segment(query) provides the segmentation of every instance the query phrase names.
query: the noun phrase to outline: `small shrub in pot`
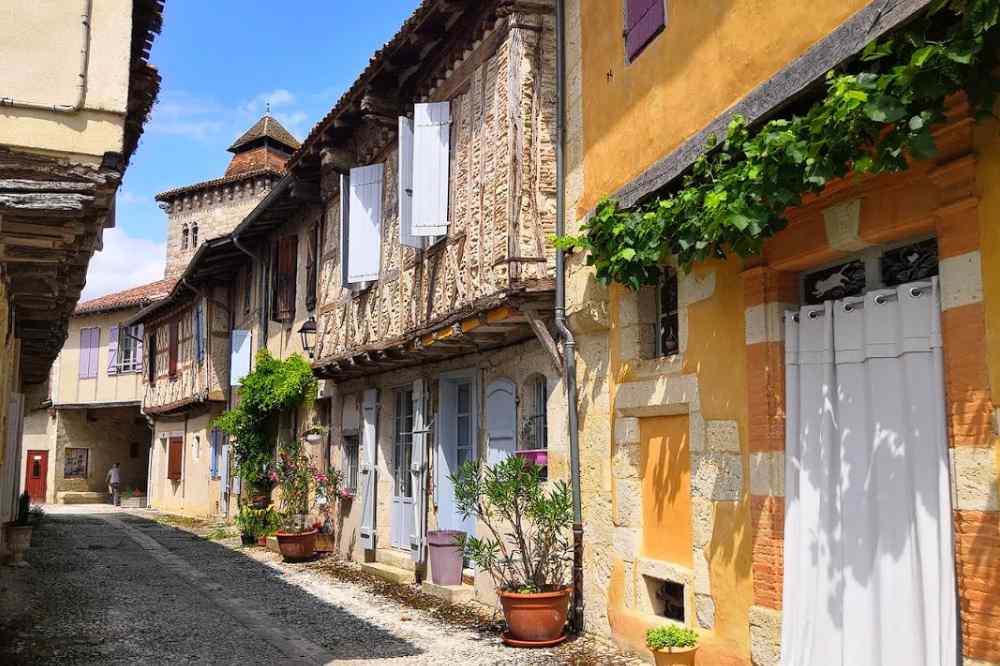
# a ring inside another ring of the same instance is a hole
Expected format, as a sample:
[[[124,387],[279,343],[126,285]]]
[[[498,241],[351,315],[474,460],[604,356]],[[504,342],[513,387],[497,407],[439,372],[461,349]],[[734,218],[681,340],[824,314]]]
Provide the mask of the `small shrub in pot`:
[[[656,666],[689,666],[695,663],[695,654],[697,650],[698,634],[694,630],[676,625],[668,625],[648,629],[646,633],[646,645],[654,654]]]
[[[572,553],[571,530],[573,516],[571,491],[563,481],[547,484],[541,479],[542,468],[519,456],[512,456],[491,467],[483,466],[474,461],[466,462],[452,478],[457,506],[465,518],[474,517],[485,527],[484,536],[466,535],[461,542],[465,555],[481,569],[489,572],[495,582],[509,630],[505,638],[508,643],[530,645],[553,644],[563,638],[570,594],[567,582]]]

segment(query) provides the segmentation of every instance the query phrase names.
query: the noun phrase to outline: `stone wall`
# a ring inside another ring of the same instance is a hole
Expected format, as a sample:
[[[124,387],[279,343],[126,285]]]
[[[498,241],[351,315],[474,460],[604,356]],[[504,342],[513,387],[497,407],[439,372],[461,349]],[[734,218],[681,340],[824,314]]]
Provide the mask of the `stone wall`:
[[[88,410],[57,410],[55,455],[50,457],[49,464],[55,467],[55,491],[57,503],[70,502],[77,496],[89,493],[107,493],[106,475],[113,462],[121,463],[121,487],[123,491],[130,488],[145,491],[150,431],[145,418],[136,406]],[[64,478],[65,452],[66,447],[89,449],[87,478]]]

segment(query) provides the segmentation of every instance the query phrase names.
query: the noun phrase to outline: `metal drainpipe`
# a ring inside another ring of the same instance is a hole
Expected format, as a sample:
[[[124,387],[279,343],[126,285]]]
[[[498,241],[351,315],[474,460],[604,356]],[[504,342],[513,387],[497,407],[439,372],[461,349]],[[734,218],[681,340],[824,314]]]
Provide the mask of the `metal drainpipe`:
[[[268,323],[266,311],[264,307],[264,303],[266,286],[263,261],[239,242],[239,235],[233,235],[233,241],[235,246],[259,265],[258,274],[258,290],[259,333],[258,348],[262,348],[266,344]]]
[[[567,325],[565,283],[565,252],[557,248],[555,272],[556,283],[555,324],[563,343],[563,368],[568,410],[568,430],[570,449],[571,484],[574,516],[573,533],[573,604],[571,612],[571,626],[578,634],[584,630],[583,566],[583,541],[584,533],[582,511],[577,394],[576,347],[575,337]],[[565,231],[565,183],[564,179],[565,103],[565,0],[556,0],[556,24],[557,56],[556,60],[557,104],[556,178],[557,182],[556,235],[561,236]]]
[[[28,101],[18,101],[11,97],[0,96],[0,107],[8,107],[41,110],[58,113],[76,113],[83,108],[87,88],[91,34],[92,0],[82,0],[83,11],[81,17],[81,29],[82,35],[81,60],[77,98],[74,104],[70,105],[47,104]]]

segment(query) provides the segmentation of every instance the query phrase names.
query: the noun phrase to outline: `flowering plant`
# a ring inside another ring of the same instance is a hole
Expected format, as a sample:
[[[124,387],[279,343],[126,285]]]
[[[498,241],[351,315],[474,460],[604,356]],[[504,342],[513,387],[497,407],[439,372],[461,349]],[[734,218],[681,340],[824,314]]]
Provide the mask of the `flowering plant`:
[[[324,505],[329,503],[338,496],[343,473],[333,468],[323,471],[313,464],[300,441],[295,440],[280,445],[277,459],[268,467],[267,478],[272,482],[280,485],[280,502],[283,530],[290,532],[298,532],[309,531],[313,526],[307,517],[314,503]]]

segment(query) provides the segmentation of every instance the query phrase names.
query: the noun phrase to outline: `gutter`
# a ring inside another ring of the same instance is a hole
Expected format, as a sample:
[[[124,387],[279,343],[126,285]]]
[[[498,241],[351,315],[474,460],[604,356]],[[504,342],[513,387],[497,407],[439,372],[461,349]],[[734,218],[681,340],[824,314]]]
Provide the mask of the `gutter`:
[[[10,97],[0,97],[0,107],[8,107],[47,111],[57,113],[77,113],[83,108],[88,84],[88,74],[91,37],[92,0],[82,0],[81,28],[82,44],[80,55],[79,78],[77,97],[74,103],[70,105],[50,104],[28,101],[20,101]]]
[[[563,371],[567,402],[571,482],[574,519],[573,530],[573,571],[572,580],[573,592],[570,623],[575,632],[582,633],[584,629],[583,564],[583,543],[584,533],[582,511],[577,392],[576,347],[575,337],[567,325],[566,315],[565,252],[557,248],[555,269],[556,287],[554,316],[557,332],[563,343]],[[556,59],[557,105],[556,121],[558,130],[555,149],[557,191],[555,232],[558,237],[565,233],[565,159],[564,155],[566,82],[565,77],[565,0],[556,0],[556,27],[557,55]]]

